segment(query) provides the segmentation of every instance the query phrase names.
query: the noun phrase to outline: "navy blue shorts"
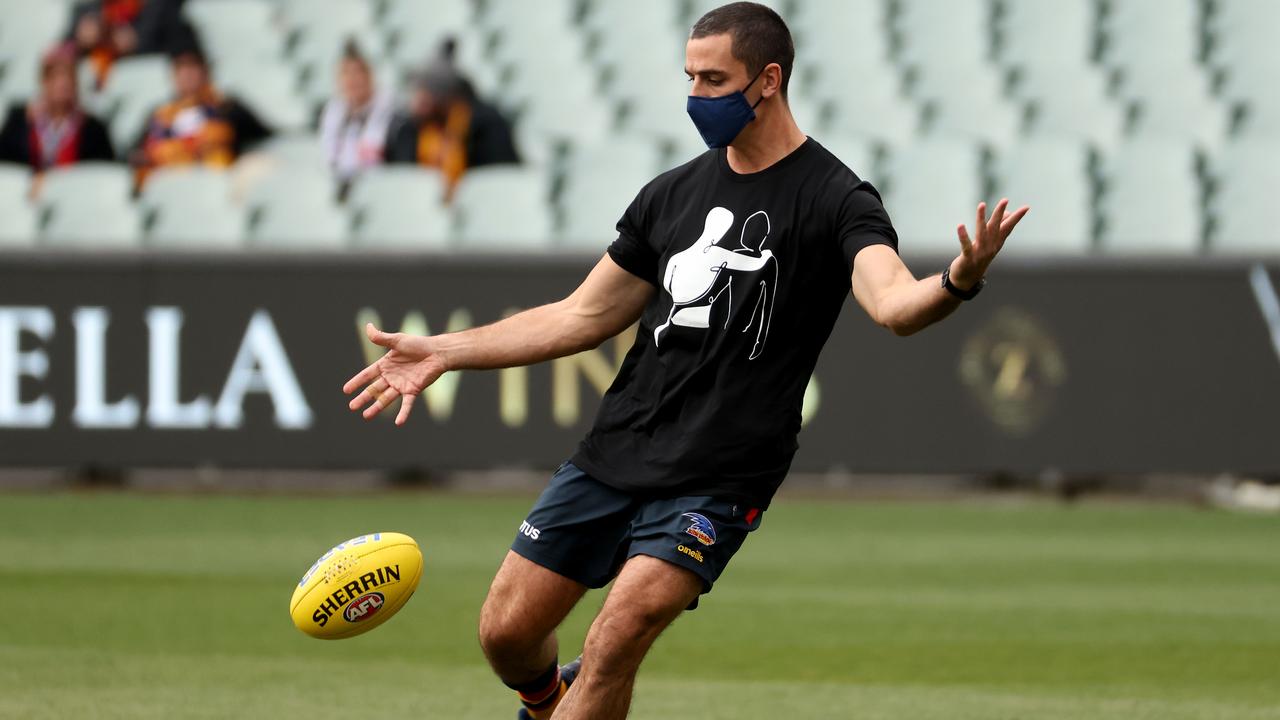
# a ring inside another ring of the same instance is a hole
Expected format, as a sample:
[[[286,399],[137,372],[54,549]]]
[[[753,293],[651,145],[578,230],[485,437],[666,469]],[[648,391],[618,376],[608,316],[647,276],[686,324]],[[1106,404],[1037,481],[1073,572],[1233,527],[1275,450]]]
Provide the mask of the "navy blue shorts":
[[[703,594],[708,593],[748,534],[760,526],[762,512],[735,502],[708,497],[643,498],[606,485],[567,461],[559,468],[518,531],[511,550],[537,564],[591,588],[601,588],[611,581],[628,558],[639,555],[656,557],[692,571],[703,580]]]

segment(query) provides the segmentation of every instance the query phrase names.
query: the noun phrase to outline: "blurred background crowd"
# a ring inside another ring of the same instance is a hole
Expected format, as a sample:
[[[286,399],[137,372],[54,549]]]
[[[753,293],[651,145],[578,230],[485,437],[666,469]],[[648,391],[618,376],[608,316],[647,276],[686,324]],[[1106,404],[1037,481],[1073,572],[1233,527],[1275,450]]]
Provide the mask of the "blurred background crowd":
[[[652,176],[705,150],[684,112],[683,44],[689,27],[715,0],[91,0],[0,0],[0,100],[8,106],[0,142],[0,246],[47,248],[347,249],[355,247],[521,251],[601,249],[630,198]],[[968,218],[976,201],[1008,194],[1037,208],[1018,244],[1028,254],[1257,254],[1280,250],[1269,228],[1270,188],[1280,186],[1280,56],[1270,36],[1280,24],[1280,1],[1250,0],[772,0],[795,33],[798,53],[790,101],[801,127],[882,189],[907,252],[951,253],[953,224]]]

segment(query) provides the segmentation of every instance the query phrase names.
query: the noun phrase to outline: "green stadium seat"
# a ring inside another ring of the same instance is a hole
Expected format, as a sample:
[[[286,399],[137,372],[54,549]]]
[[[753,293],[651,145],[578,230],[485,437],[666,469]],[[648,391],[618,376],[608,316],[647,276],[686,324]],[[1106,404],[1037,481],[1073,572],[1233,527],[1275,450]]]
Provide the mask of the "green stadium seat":
[[[1103,62],[1112,67],[1154,66],[1181,69],[1198,62],[1202,40],[1199,0],[1112,0],[1102,22],[1103,42]]]
[[[171,249],[236,249],[242,247],[244,238],[245,212],[232,202],[229,175],[224,171],[193,167],[189,168],[160,168],[149,175],[140,200],[141,209],[155,217],[147,232],[149,244],[153,247]]]
[[[876,184],[879,174],[879,162],[877,158],[878,153],[875,142],[865,138],[842,134],[832,133],[814,137],[817,141],[863,179]]]
[[[933,254],[951,256],[958,252],[959,245],[955,229],[960,222],[971,224],[978,204],[983,198],[980,152],[973,143],[961,140],[929,139],[890,149],[887,155],[882,189],[886,206],[898,232],[903,254]]]
[[[62,210],[77,208],[89,213],[102,209],[111,209],[129,204],[134,182],[132,172],[123,164],[92,162],[87,162],[53,169],[44,174],[39,197],[39,205],[44,209]]]
[[[347,214],[333,204],[310,206],[285,202],[262,207],[257,221],[251,224],[249,235],[249,247],[259,250],[308,251],[331,251],[347,249],[350,223]]]
[[[489,166],[471,169],[464,176],[454,196],[454,204],[460,220],[459,249],[467,251],[542,251],[551,246],[552,219],[549,209],[549,188],[545,174],[538,170],[518,167]]]
[[[199,33],[204,47],[216,64],[225,61],[255,61],[265,63],[278,62],[283,54],[285,38],[276,20],[277,7],[272,3],[261,0],[189,0],[183,7],[184,15],[195,27]]]
[[[135,208],[127,204],[114,205],[101,205],[90,210],[76,205],[62,205],[54,208],[41,232],[41,243],[44,247],[89,250],[141,249],[143,232],[141,218]]]
[[[636,138],[622,138],[612,142],[588,146],[575,146],[566,163],[566,176],[559,200],[562,222],[557,236],[560,247],[575,250],[603,251],[616,236],[616,223],[643,186],[653,179],[661,167],[659,148],[654,142]]]
[[[1102,166],[1104,189],[1100,202],[1102,249],[1109,254],[1128,255],[1196,254],[1202,249],[1204,221],[1202,206],[1204,193],[1196,171],[1196,155],[1189,141],[1149,140],[1133,140],[1120,145],[1104,155]]]
[[[29,192],[31,185],[31,172],[26,166],[10,163],[0,163],[0,248],[27,247],[34,245],[38,232],[38,216],[29,198]]]
[[[1059,138],[1080,140],[1107,147],[1118,143],[1125,131],[1126,117],[1124,108],[1109,96],[1106,77],[1097,68],[1066,66],[1026,66],[1015,70],[1011,93],[1027,106],[1028,114],[1025,135],[1034,138]]]
[[[1227,144],[1211,161],[1211,172],[1218,186],[1211,203],[1215,225],[1209,246],[1214,253],[1228,255],[1280,255],[1280,232],[1275,221],[1275,188],[1280,187],[1280,167],[1275,160],[1280,154],[1280,137],[1264,141],[1242,140]]]
[[[316,170],[328,170],[328,161],[325,157],[319,136],[313,133],[303,132],[276,135],[266,140],[256,148],[256,152],[263,154],[280,164]]]
[[[425,250],[445,250],[450,249],[453,235],[453,219],[451,211],[443,202],[445,189],[442,178],[434,171],[411,166],[384,166],[370,169],[361,175],[352,188],[347,202],[357,217],[353,239],[356,247]]]
[[[992,30],[992,13],[990,0],[952,0],[942,3],[931,0],[901,0],[893,24],[903,41],[896,58],[898,63],[907,67],[972,67],[985,65],[991,60],[994,41]]]
[[[950,66],[926,66],[917,70],[910,94],[927,109],[927,124],[923,132],[929,135],[965,138],[994,145],[1005,143],[1019,135],[1022,118],[1022,108],[1010,100],[1004,86],[1004,74],[988,64],[967,66],[958,64]]]
[[[1086,254],[1092,250],[1094,234],[1093,183],[1089,167],[1091,156],[1082,142],[1070,140],[1036,139],[1003,146],[997,149],[993,170],[993,200],[1006,196],[1018,205],[1030,205],[1034,210],[1018,227],[1015,241],[1018,255],[1049,254]],[[966,226],[973,222],[965,217]]]
[[[1000,33],[1000,41],[997,45],[997,54],[1002,65],[1017,67],[1084,68],[1092,64],[1094,49],[1098,40],[1098,18],[1095,4],[1086,2],[1062,2],[1058,0],[1023,0],[1015,2],[1004,2],[995,17]]]

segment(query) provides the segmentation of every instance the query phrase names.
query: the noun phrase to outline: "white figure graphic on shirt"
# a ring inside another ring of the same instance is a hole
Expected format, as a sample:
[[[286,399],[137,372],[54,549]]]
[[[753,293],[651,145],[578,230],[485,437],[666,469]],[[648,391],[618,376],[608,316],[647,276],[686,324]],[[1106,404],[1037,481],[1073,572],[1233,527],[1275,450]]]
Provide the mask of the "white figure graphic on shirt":
[[[659,345],[663,336],[673,325],[687,328],[710,329],[711,307],[725,297],[725,330],[729,329],[732,314],[734,285],[747,292],[759,291],[751,315],[741,332],[756,328],[756,337],[749,359],[755,359],[763,350],[767,338],[778,277],[778,265],[771,250],[764,249],[772,226],[766,212],[759,210],[744,221],[740,237],[740,247],[730,250],[717,244],[734,224],[734,214],[726,208],[716,207],[708,211],[702,235],[688,248],[673,255],[668,261],[662,284],[673,300],[667,321],[654,330],[655,346]]]

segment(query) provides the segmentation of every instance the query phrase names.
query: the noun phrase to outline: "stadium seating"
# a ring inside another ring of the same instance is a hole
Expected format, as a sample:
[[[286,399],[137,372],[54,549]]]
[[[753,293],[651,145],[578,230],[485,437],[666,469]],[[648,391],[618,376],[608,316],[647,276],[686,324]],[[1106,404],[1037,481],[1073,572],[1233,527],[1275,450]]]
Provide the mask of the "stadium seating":
[[[925,103],[928,109],[927,134],[949,137],[962,137],[991,144],[1003,143],[1018,135],[1021,122],[1021,108],[1006,99],[1003,74],[994,66],[982,64],[969,66],[930,66],[916,70],[911,94]]]
[[[263,122],[274,129],[287,132],[303,130],[312,124],[312,112],[307,108],[298,92],[298,81],[294,72],[284,65],[274,64],[263,66],[258,63],[237,60],[221,64],[217,70],[216,84],[226,92],[248,105]]]
[[[24,166],[7,163],[0,163],[0,247],[29,247],[34,245],[38,226],[36,213],[28,199],[31,177],[29,169]]]
[[[327,207],[333,203],[336,196],[335,182],[327,173],[319,172],[315,167],[286,163],[277,163],[266,168],[263,174],[250,180],[244,195],[244,204],[251,209],[259,209],[272,205],[291,205],[307,208]]]
[[[66,0],[45,0],[41,2],[28,2],[24,0],[1,0],[0,5],[0,63],[3,67],[3,73],[0,77],[0,100],[5,104],[28,99],[35,94],[38,84],[40,58],[69,28],[71,3]]]
[[[699,140],[697,132],[684,113],[684,103],[689,91],[682,62],[674,60],[670,63],[657,63],[652,60],[634,63],[621,60],[610,66],[604,85],[605,92],[617,102],[622,111],[621,130],[627,135],[671,143],[687,143]],[[674,56],[674,48],[659,42],[659,46],[664,48],[663,56]]]
[[[1120,73],[1119,94],[1135,103],[1135,134],[1143,137],[1172,139],[1191,138],[1203,146],[1216,146],[1226,137],[1228,122],[1226,108],[1218,104],[1212,94],[1209,77],[1194,66],[1177,69],[1164,67],[1136,66],[1127,68]]]
[[[82,163],[75,165],[54,169],[45,173],[40,187],[39,202],[42,207],[58,212],[76,212],[91,213],[95,211],[129,204],[133,181],[133,177],[129,169],[121,165],[110,163]]]
[[[198,29],[204,47],[216,65],[225,60],[240,60],[261,61],[264,65],[278,62],[283,53],[284,37],[277,24],[272,4],[261,0],[189,0],[183,7],[184,16]]]
[[[451,248],[453,217],[443,202],[445,190],[443,181],[437,174],[406,166],[390,166],[370,170],[362,175],[354,186],[348,201],[356,216],[354,239],[357,247],[442,250]]]
[[[1202,209],[1203,195],[1197,174],[1195,153],[1190,144],[1184,141],[1145,140],[1126,143],[1107,154],[1102,165],[1104,191],[1101,204],[1102,226],[1101,243],[1104,251],[1114,254],[1186,254],[1199,251],[1202,247],[1204,221]]]
[[[960,246],[954,229],[961,222],[970,222],[979,201],[983,199],[980,153],[972,143],[954,140],[930,139],[891,149],[887,157],[883,187],[885,203],[899,235],[902,252],[907,254],[928,253],[955,253]]]
[[[1104,62],[1113,67],[1151,66],[1185,68],[1197,62],[1201,53],[1202,40],[1199,14],[1201,3],[1196,0],[1112,0],[1102,5],[1107,11],[1102,16],[1103,52]]]
[[[863,138],[851,136],[830,134],[819,138],[820,144],[833,154],[862,179],[875,183],[879,175],[878,170],[877,149],[875,144]]]
[[[1225,147],[1211,163],[1217,186],[1211,205],[1215,210],[1216,223],[1212,247],[1216,252],[1224,254],[1277,253],[1280,249],[1280,235],[1275,228],[1275,190],[1280,187],[1280,166],[1275,161],[1280,155],[1280,142],[1273,140],[1269,142],[1237,142]]]
[[[89,213],[80,208],[66,207],[55,210],[41,231],[41,245],[52,248],[89,249],[135,249],[141,247],[142,223],[138,211],[130,205],[102,206]]]
[[[600,250],[624,206],[652,174],[706,151],[684,111],[683,48],[691,23],[721,0],[281,0],[188,0],[183,7],[212,58],[216,85],[239,97],[278,132],[219,179],[231,188],[190,201],[172,199],[165,188],[202,181],[164,178],[134,201],[127,169],[53,172],[38,204],[10,201],[0,235],[4,245],[92,245],[87,216],[100,211],[117,247],[378,247],[499,251]],[[1021,253],[1280,253],[1262,220],[1265,202],[1247,191],[1275,179],[1245,156],[1280,142],[1280,55],[1274,42],[1280,4],[1271,0],[773,0],[795,33],[798,54],[789,99],[800,126],[884,190],[908,252],[953,252],[955,224],[970,220],[977,199],[1004,194],[1036,206],[1018,241]],[[447,36],[457,37],[457,61],[483,95],[512,117],[525,168],[480,169],[466,176],[451,206],[396,200],[422,195],[439,181],[418,168],[378,170],[356,185],[345,207],[334,204],[334,188],[315,136],[318,107],[332,95],[342,42],[353,36],[374,67],[379,86],[405,98],[405,80],[437,51]],[[105,121],[122,157],[142,133],[149,112],[172,92],[168,59],[146,55],[121,59],[99,92],[88,69],[81,71],[82,100]],[[40,55],[68,27],[71,0],[0,0],[0,102],[21,101],[35,93]],[[1228,214],[1228,191],[1253,204]],[[311,230],[288,230],[295,218]]]
[[[1255,85],[1245,79],[1275,78],[1280,72],[1280,55],[1275,48],[1275,28],[1280,26],[1280,4],[1269,0],[1219,0],[1215,5],[1217,12],[1208,18],[1210,64],[1225,73],[1225,80],[1234,96],[1248,98],[1260,98],[1272,95],[1268,86]]]
[[[465,175],[456,192],[454,200],[460,220],[459,248],[468,251],[528,251],[543,250],[551,246],[552,218],[548,208],[549,192],[545,177],[537,170],[494,166],[474,169]]]
[[[4,66],[3,82],[0,86],[0,95],[11,100],[24,99],[32,95],[37,85],[39,60],[52,44],[62,37],[69,25],[71,4],[64,0],[44,0],[37,2],[22,0],[3,0],[0,4],[0,61]]]
[[[441,41],[450,34],[464,34],[472,27],[474,16],[474,5],[468,0],[435,0],[429,3],[418,0],[388,0],[381,21],[389,46],[389,54],[394,61],[406,67],[423,62],[437,50]]]
[[[39,204],[47,219],[41,230],[41,244],[51,247],[85,247],[130,248],[140,246],[142,225],[139,213],[130,202],[132,176],[128,169],[119,165],[104,163],[84,163],[47,172],[41,183]]]
[[[638,44],[654,41],[657,37],[672,36],[682,32],[681,5],[678,0],[650,0],[644,3],[624,2],[598,2],[590,4],[584,22],[587,28],[600,34],[610,42],[601,43],[600,49],[604,51],[613,46],[630,38]]]
[[[38,233],[38,218],[36,212],[28,205],[24,203],[18,204],[6,204],[0,211],[3,215],[0,219],[0,248],[29,248],[35,246]]]
[[[1082,69],[1090,65],[1097,40],[1095,32],[1097,4],[1088,2],[1066,2],[1058,0],[1016,0],[1003,3],[995,16],[999,37],[996,47],[999,61],[1007,67],[1020,67]]]
[[[236,249],[244,243],[245,211],[232,202],[229,175],[224,171],[195,167],[191,168],[163,168],[155,171],[149,176],[140,199],[140,208],[154,216],[147,232],[151,246],[171,249]]]
[[[563,222],[557,234],[564,248],[602,251],[616,236],[615,225],[640,190],[659,170],[659,156],[653,143],[633,141],[604,144],[592,147],[578,146],[567,164],[567,179],[560,198],[560,206]]]
[[[238,250],[244,247],[247,214],[243,209],[233,205],[217,207],[206,205],[196,205],[192,207],[175,207],[156,216],[147,233],[148,245],[157,249],[206,251],[217,250]]]
[[[836,73],[845,77],[855,77],[865,73],[890,69],[889,20],[889,4],[879,0],[809,0],[798,4],[794,15],[789,18],[798,46],[797,65],[800,75],[816,66],[831,67]]]
[[[1026,104],[1025,134],[1032,137],[1042,137],[1076,139],[1107,147],[1119,142],[1126,129],[1126,111],[1109,97],[1106,78],[1099,69],[1090,67],[1075,68],[1064,66],[1034,67],[1019,67],[1014,73],[1010,93]]]
[[[249,243],[256,249],[290,251],[339,250],[347,248],[349,217],[334,204],[308,206],[303,204],[283,202],[259,207],[259,218],[250,226]]]
[[[1094,232],[1094,215],[1089,153],[1081,143],[1069,140],[1032,140],[1000,148],[993,167],[994,184],[992,198],[1007,197],[1019,204],[1029,204],[1035,209],[1019,226],[1015,243],[1018,254],[1082,254],[1091,249]],[[969,217],[956,220],[971,225]]]
[[[258,151],[285,165],[308,168],[318,173],[327,169],[328,165],[318,135],[311,133],[290,133],[277,135],[267,140],[258,147]]]
[[[374,4],[368,0],[277,0],[280,20],[287,31],[303,35],[328,39],[333,46],[339,46],[349,37],[366,37],[375,35]]]
[[[27,203],[27,198],[30,187],[31,175],[31,170],[26,166],[14,163],[2,162],[0,166],[0,204],[7,208]]]
[[[722,0],[690,0],[687,4],[687,14],[683,21],[686,26],[690,26],[704,14],[709,11],[725,4]],[[757,0],[762,4],[771,8],[784,17],[790,16],[796,5],[803,4],[804,0]]]
[[[896,30],[902,39],[898,60],[906,66],[941,67],[981,67],[992,58],[993,38],[991,29],[994,15],[992,4],[985,0],[950,0],[942,4],[931,0],[900,0],[895,20]]]
[[[118,155],[124,154],[141,136],[152,112],[169,99],[172,91],[171,67],[168,59],[158,56],[140,56],[121,59],[114,65],[105,85],[100,92],[87,98],[89,106],[102,109],[110,120],[109,130],[112,142]]]

